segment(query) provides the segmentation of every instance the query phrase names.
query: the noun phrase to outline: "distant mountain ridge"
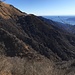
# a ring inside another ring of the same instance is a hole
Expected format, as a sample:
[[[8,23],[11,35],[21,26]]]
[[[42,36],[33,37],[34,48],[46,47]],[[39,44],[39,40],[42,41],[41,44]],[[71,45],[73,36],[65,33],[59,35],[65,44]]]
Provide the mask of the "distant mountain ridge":
[[[51,20],[59,22],[68,24],[73,25],[75,25],[75,16],[42,16],[48,19],[52,19]]]

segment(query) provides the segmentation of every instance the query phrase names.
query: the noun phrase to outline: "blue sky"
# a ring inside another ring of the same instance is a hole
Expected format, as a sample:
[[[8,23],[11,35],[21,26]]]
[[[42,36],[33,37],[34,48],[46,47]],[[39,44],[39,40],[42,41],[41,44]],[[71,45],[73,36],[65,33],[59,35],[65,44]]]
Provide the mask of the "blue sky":
[[[29,14],[42,15],[53,15],[51,16],[56,15],[75,15],[75,0],[6,0],[5,2],[9,4],[11,4],[18,8],[24,12],[28,13]]]

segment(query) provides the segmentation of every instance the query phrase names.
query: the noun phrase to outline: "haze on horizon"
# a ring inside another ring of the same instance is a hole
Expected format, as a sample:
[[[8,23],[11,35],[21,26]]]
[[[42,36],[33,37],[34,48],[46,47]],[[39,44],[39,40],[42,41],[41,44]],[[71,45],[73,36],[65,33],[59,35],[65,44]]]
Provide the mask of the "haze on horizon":
[[[28,13],[29,14],[42,15],[53,15],[51,16],[56,15],[75,15],[75,0],[6,0],[5,2],[9,4],[11,4],[18,8],[24,12]]]

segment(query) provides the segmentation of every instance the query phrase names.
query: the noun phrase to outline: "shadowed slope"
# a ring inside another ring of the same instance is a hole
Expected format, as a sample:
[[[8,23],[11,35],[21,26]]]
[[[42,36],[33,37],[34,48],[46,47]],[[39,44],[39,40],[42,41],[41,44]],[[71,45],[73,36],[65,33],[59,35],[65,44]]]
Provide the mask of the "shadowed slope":
[[[52,25],[52,22],[50,23],[47,22],[38,17],[31,14],[31,15],[24,13],[17,9],[11,5],[9,5],[4,3],[3,2],[1,6],[0,10],[1,8],[0,17],[1,17],[0,22],[0,27],[6,32],[2,32],[4,33],[7,32],[12,35],[16,37],[14,40],[13,38],[15,37],[10,38],[11,36],[8,37],[8,39],[9,37],[8,42],[7,39],[2,39],[7,50],[7,51],[6,51],[4,47],[4,49],[6,52],[8,51],[10,52],[9,54],[5,54],[11,56],[11,53],[12,55],[12,56],[19,55],[19,51],[21,51],[23,56],[24,55],[27,54],[23,51],[27,50],[26,48],[29,48],[27,46],[31,47],[29,49],[29,50],[32,54],[36,55],[37,52],[37,56],[39,52],[40,55],[43,55],[48,58],[54,60],[68,60],[74,58],[75,58],[75,41],[74,43],[75,39],[75,36],[69,33],[65,30],[65,31],[62,29],[54,25]],[[21,44],[18,46],[19,45],[14,46],[14,43],[17,44],[17,42],[14,42],[17,37],[18,40],[23,42],[21,43],[26,45],[27,45],[25,49],[26,50],[22,49],[25,48],[22,46],[23,48],[20,48],[19,50],[19,46],[21,46]],[[2,38],[6,36],[6,37],[8,36],[1,34],[0,35]],[[14,52],[14,54],[12,54],[13,50]],[[56,24],[55,21],[54,24]],[[17,54],[15,53],[18,52]],[[5,14],[7,15],[4,15]]]

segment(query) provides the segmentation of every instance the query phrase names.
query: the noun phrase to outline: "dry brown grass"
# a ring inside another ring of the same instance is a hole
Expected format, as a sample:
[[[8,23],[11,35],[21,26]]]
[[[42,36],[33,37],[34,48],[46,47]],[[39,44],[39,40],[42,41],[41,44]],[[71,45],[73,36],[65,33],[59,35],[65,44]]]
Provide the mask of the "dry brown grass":
[[[10,57],[0,56],[0,75],[75,75],[75,67],[74,63],[75,65],[75,60],[66,61],[60,62],[56,62],[56,63],[49,60],[43,57],[43,59],[39,61],[35,60],[29,60],[25,58],[14,57]]]
[[[1,56],[0,59],[0,75],[51,75],[52,73],[52,68],[53,70],[52,63],[48,60],[46,60],[44,59],[40,61],[33,60],[29,60],[25,58],[21,58],[23,59],[16,57],[7,57]]]

